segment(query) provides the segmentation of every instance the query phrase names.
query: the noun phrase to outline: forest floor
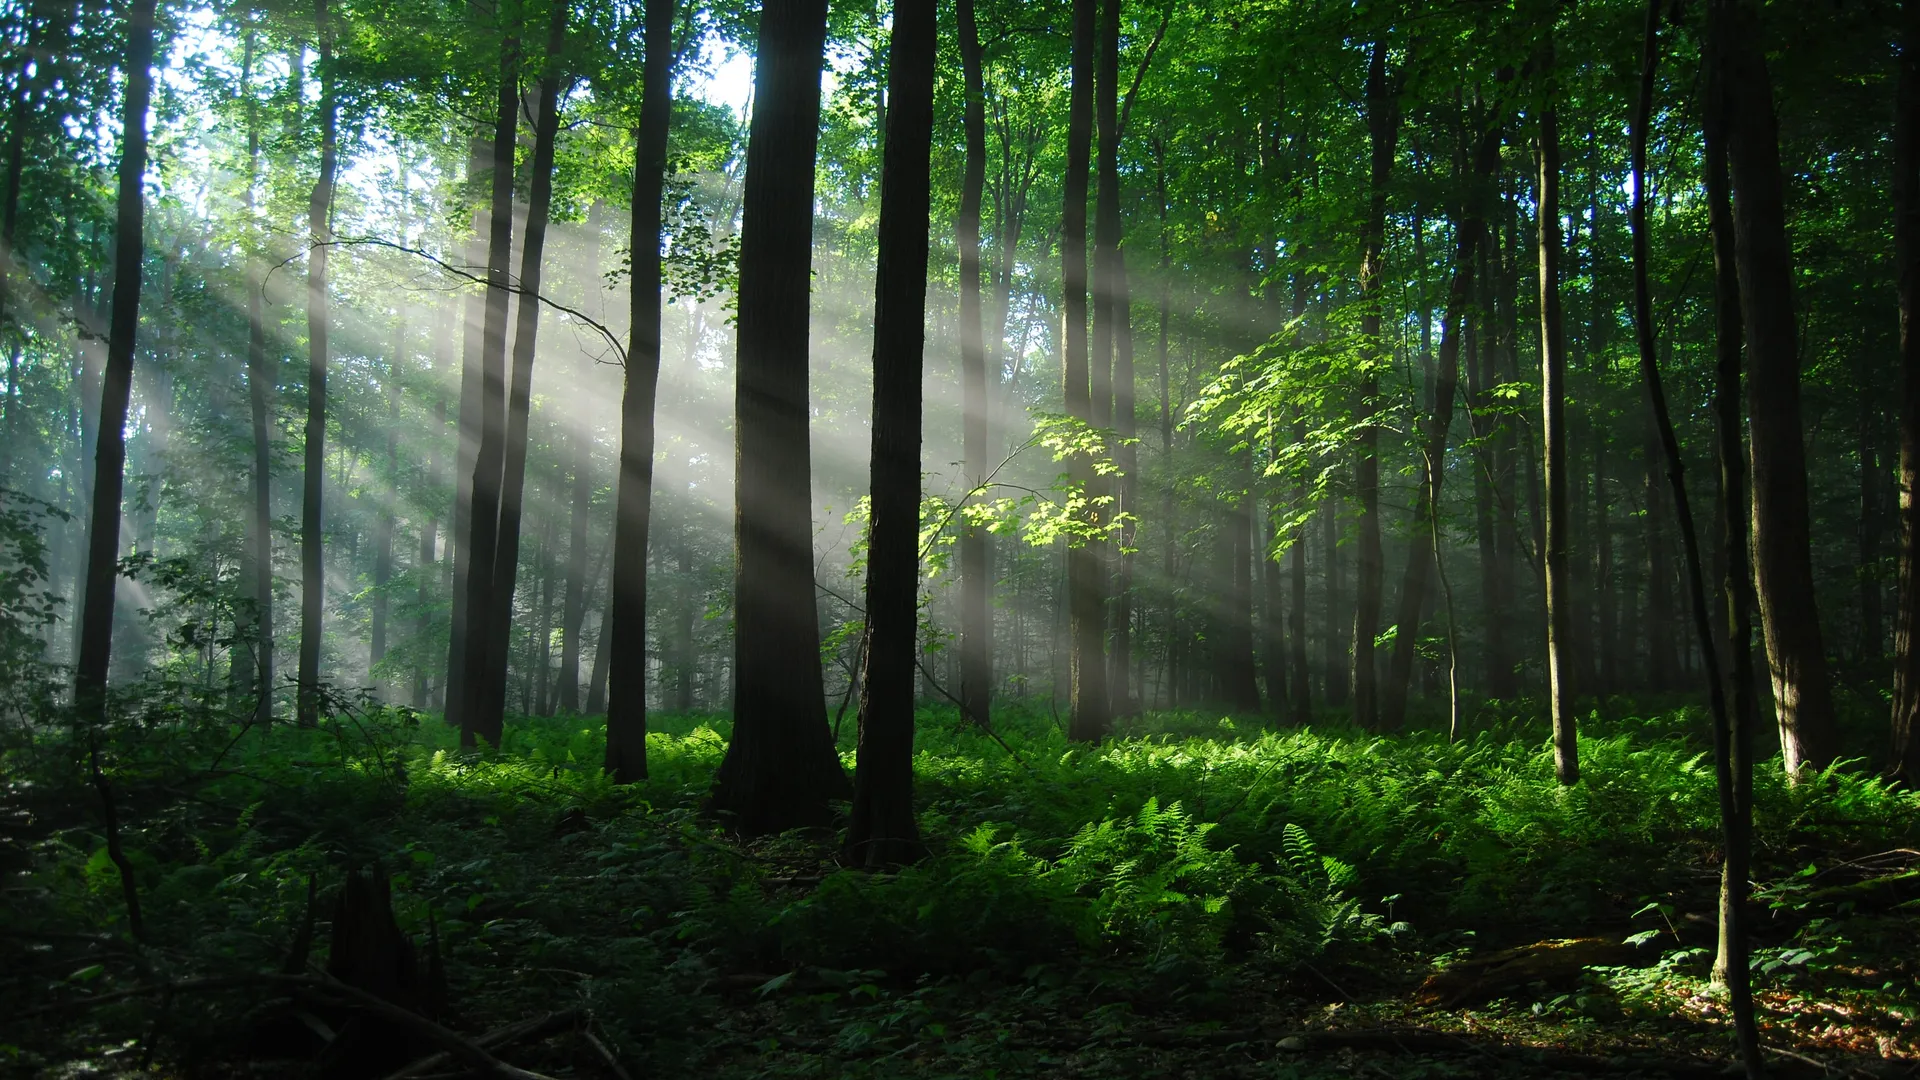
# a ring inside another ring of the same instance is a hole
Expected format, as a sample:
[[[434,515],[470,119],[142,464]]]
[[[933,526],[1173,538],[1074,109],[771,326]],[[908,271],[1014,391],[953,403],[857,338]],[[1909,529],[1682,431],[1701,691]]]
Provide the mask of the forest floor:
[[[1461,743],[1418,731],[1383,739],[1336,726],[1274,730],[1205,713],[1150,714],[1101,747],[1070,747],[1050,714],[1005,710],[996,740],[958,727],[951,710],[923,713],[916,769],[928,859],[890,875],[840,869],[829,831],[739,842],[698,807],[727,737],[724,717],[656,716],[647,784],[620,790],[600,777],[598,720],[519,720],[499,750],[464,756],[433,717],[347,707],[317,731],[240,731],[155,694],[98,738],[128,875],[108,852],[92,758],[69,724],[10,733],[0,754],[0,1073],[54,1077],[388,1075],[340,1050],[349,1016],[313,977],[271,975],[337,949],[329,904],[350,867],[388,873],[399,933],[413,942],[442,1026],[471,1038],[548,1018],[545,1029],[490,1045],[498,1058],[547,1076],[1182,1077],[1719,1076],[1732,1058],[1725,1008],[1708,983],[1718,871],[1713,780],[1697,716],[1676,712],[1587,723],[1581,785],[1562,790],[1531,722],[1483,715]],[[1756,778],[1755,979],[1769,1064],[1778,1076],[1920,1076],[1920,799],[1846,767],[1790,788],[1773,763]],[[129,874],[144,923],[136,942],[125,914]],[[468,1075],[443,1062],[411,1075]]]

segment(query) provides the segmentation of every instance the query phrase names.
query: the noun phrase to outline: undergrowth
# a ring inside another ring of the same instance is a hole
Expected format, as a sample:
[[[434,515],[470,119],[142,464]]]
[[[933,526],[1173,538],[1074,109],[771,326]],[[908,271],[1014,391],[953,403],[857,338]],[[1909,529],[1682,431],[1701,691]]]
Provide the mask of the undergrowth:
[[[837,868],[827,834],[739,843],[699,811],[729,733],[724,716],[653,716],[647,782],[621,789],[602,777],[599,720],[518,718],[499,748],[467,754],[437,718],[340,699],[319,729],[236,729],[220,706],[157,683],[121,700],[113,724],[88,732],[45,697],[5,728],[0,911],[0,1054],[25,1067],[154,1055],[202,1065],[238,1056],[246,995],[135,996],[87,1007],[85,998],[172,980],[281,966],[307,910],[310,881],[323,897],[349,867],[375,865],[390,874],[400,928],[445,956],[457,1020],[477,1029],[556,1002],[584,1003],[620,1054],[655,1069],[776,1051],[752,1025],[826,1016],[862,1047],[960,1039],[970,993],[1045,1011],[1072,999],[1089,1031],[1123,1030],[1135,1015],[1173,1009],[1189,1019],[1231,1015],[1250,986],[1402,992],[1430,954],[1559,936],[1665,934],[1665,966],[1613,975],[1618,996],[1645,1004],[1700,993],[1702,912],[1711,915],[1718,829],[1711,763],[1685,715],[1589,722],[1581,740],[1582,783],[1559,787],[1548,747],[1509,720],[1455,744],[1423,731],[1385,739],[1333,725],[1283,730],[1201,712],[1148,714],[1102,746],[1069,745],[1047,715],[1003,708],[994,740],[936,709],[921,714],[915,764],[927,860],[885,875]],[[1844,766],[1789,787],[1774,764],[1756,778],[1756,874],[1784,929],[1759,931],[1762,992],[1786,996],[1851,978],[1893,1024],[1911,1024],[1908,916],[1841,906],[1814,875],[1848,859],[1916,844],[1920,798]],[[90,751],[98,746],[145,922],[145,942],[131,941],[120,872],[108,855]],[[725,996],[742,991],[785,1019],[752,1021]]]

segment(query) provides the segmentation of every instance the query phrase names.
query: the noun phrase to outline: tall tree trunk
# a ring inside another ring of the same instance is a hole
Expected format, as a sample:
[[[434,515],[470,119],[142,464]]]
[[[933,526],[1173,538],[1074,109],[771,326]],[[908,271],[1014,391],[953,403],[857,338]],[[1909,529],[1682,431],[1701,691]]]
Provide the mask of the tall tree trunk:
[[[1063,369],[1065,406],[1069,415],[1090,426],[1103,421],[1090,378],[1087,332],[1087,190],[1094,112],[1094,56],[1096,49],[1096,0],[1074,0],[1068,133],[1061,242],[1065,324]],[[1100,556],[1094,540],[1070,544],[1066,555],[1067,567],[1070,716],[1067,734],[1077,742],[1102,739],[1111,726],[1104,653],[1105,606]],[[1102,494],[1102,486],[1091,461],[1084,455],[1074,456],[1070,476],[1091,501]],[[1096,509],[1088,514],[1088,523],[1097,526],[1101,517]]]
[[[1294,725],[1306,725],[1312,718],[1311,678],[1307,637],[1307,546],[1306,527],[1304,523],[1292,539],[1288,556],[1290,599],[1288,607],[1288,628],[1291,668],[1291,693],[1289,719]],[[1311,484],[1305,470],[1301,468],[1296,475],[1295,496],[1296,511],[1308,505]],[[1296,409],[1293,433],[1295,443],[1303,443],[1308,432],[1303,413]]]
[[[662,268],[660,248],[671,102],[673,0],[647,0],[645,11],[645,61],[641,123],[636,135],[636,164],[630,225],[630,338],[622,403],[610,608],[611,627],[600,650],[627,675],[608,697],[606,768],[617,782],[630,783],[646,777],[646,696],[647,560],[650,544],[656,403],[661,356]],[[746,323],[742,320],[742,379],[746,379]],[[748,411],[742,408],[739,437],[745,446]],[[764,23],[780,28],[771,2]],[[805,340],[805,301],[801,301],[800,340]],[[756,74],[756,91],[768,89]],[[798,478],[805,491],[804,464]],[[804,459],[805,433],[802,427],[801,444]],[[595,672],[603,667],[597,655]]]
[[[960,338],[963,391],[963,455],[969,492],[976,491],[985,483],[989,467],[989,401],[987,385],[987,362],[981,327],[980,230],[986,159],[983,60],[975,18],[974,0],[956,0],[956,16],[966,98],[964,110],[965,156],[961,201],[956,224],[960,263]],[[992,581],[990,535],[985,527],[967,522],[960,537],[961,636],[960,706],[965,719],[985,728],[989,723],[992,692],[992,648],[989,597]]]
[[[245,282],[249,336],[246,366],[254,456],[251,476],[255,501],[244,521],[244,535],[238,569],[240,602],[236,611],[230,682],[237,696],[254,703],[244,714],[259,722],[266,720],[258,705],[260,695],[270,686],[270,677],[263,677],[265,605],[270,599],[270,578],[263,582],[261,572],[271,554],[261,546],[270,529],[270,516],[261,516],[258,503],[265,490],[262,481],[270,451],[264,444],[266,432],[264,373],[264,324],[255,294],[257,270],[255,192],[258,182],[258,131],[257,108],[251,92],[256,39],[250,26],[243,35],[240,86],[247,97],[248,161],[247,184],[244,199],[245,232]],[[11,233],[0,241],[0,251],[11,250]]]
[[[1372,45],[1365,87],[1365,107],[1370,147],[1369,205],[1362,223],[1362,261],[1360,280],[1363,307],[1361,335],[1369,354],[1364,364],[1359,391],[1360,434],[1354,486],[1358,502],[1357,591],[1352,650],[1352,695],[1354,722],[1364,728],[1377,727],[1380,717],[1374,642],[1378,638],[1384,568],[1379,517],[1379,427],[1371,422],[1378,409],[1378,370],[1388,362],[1380,340],[1382,324],[1386,191],[1397,143],[1401,115],[1388,82],[1386,41],[1377,39]]]
[[[1395,636],[1388,677],[1379,697],[1378,728],[1397,731],[1404,723],[1423,607],[1432,589],[1438,549],[1437,512],[1446,471],[1445,462],[1457,392],[1463,321],[1474,293],[1477,248],[1485,228],[1477,188],[1490,178],[1498,163],[1499,136],[1496,130],[1482,137],[1475,153],[1473,174],[1463,200],[1467,208],[1455,229],[1454,268],[1443,318],[1438,367],[1435,374],[1431,417],[1428,421],[1407,566],[1403,578]]]
[[[1467,320],[1467,393],[1470,404],[1470,432],[1474,442],[1473,462],[1475,530],[1480,571],[1481,601],[1485,617],[1482,660],[1483,686],[1490,697],[1501,698],[1493,689],[1502,683],[1500,672],[1513,666],[1507,648],[1508,602],[1502,594],[1494,488],[1496,467],[1494,398],[1490,391],[1495,378],[1495,278],[1499,265],[1495,235],[1490,228],[1483,234],[1478,257],[1478,294]]]
[[[1616,626],[1615,574],[1607,476],[1608,456],[1607,431],[1597,424],[1593,431],[1593,529],[1596,537],[1593,600],[1595,608],[1595,639],[1592,647],[1597,656],[1596,694],[1602,698],[1615,692],[1619,685]]]
[[[1893,768],[1911,786],[1920,786],[1920,325],[1916,325],[1916,307],[1920,305],[1920,0],[1902,0],[1900,51],[1894,142],[1895,254],[1900,316],[1899,506],[1898,603],[1894,620],[1894,679],[1891,722]]]
[[[511,148],[507,152],[504,170],[498,140],[499,122],[517,118],[517,84],[501,87],[512,93],[516,107],[504,114],[505,102],[497,103],[495,141],[470,139],[467,167],[467,185],[475,187],[483,175],[491,178],[489,203],[475,206],[470,237],[466,245],[466,261],[470,266],[487,265],[488,288],[455,303],[462,311],[462,349],[456,422],[455,491],[448,529],[450,581],[449,647],[442,684],[445,722],[458,726],[462,712],[468,630],[467,604],[472,556],[474,484],[482,439],[482,428],[491,414],[486,377],[486,322],[495,297],[492,275],[494,252],[491,224],[500,217],[499,199],[507,198],[506,220],[509,228],[500,257],[503,276],[510,256],[511,192]]]
[[[1758,4],[1753,0],[1714,0],[1709,6],[1710,34],[1717,38],[1725,107],[1728,111],[1727,150],[1749,375],[1747,383],[1751,444],[1755,579],[1785,764],[1790,775],[1826,767],[1839,755],[1839,739],[1812,574],[1806,461],[1800,403],[1800,356],[1776,119],[1769,75],[1760,40]]]
[[[103,718],[114,614],[125,459],[124,434],[131,393],[133,358],[138,327],[144,238],[144,183],[148,152],[147,116],[152,90],[154,0],[134,0],[128,11],[121,147],[116,204],[115,281],[106,361],[102,383],[93,476],[88,553],[75,676],[76,700],[87,718]]]
[[[469,723],[463,722],[463,739],[483,739],[496,747],[503,732],[511,628],[518,570],[529,433],[532,376],[537,344],[545,235],[550,212],[559,94],[564,77],[560,61],[564,51],[568,4],[552,4],[545,53],[546,67],[540,79],[527,215],[525,219],[509,392],[507,400],[499,488],[499,505],[487,609],[479,614],[470,606],[469,615],[479,617],[486,629],[485,635],[468,641]]]
[[[827,0],[768,0],[762,10],[744,193],[737,299],[734,736],[715,778],[711,805],[744,834],[762,834],[829,821],[829,801],[852,794],[833,747],[826,715],[813,570],[807,354],[813,197]]]
[[[1167,185],[1164,143],[1156,134],[1153,144],[1159,217],[1160,277],[1157,348],[1161,464],[1166,480],[1161,493],[1160,523],[1164,529],[1160,588],[1164,605],[1164,629],[1167,657],[1167,708],[1178,706],[1178,673],[1176,669],[1178,626],[1178,604],[1174,586],[1177,560],[1175,501],[1177,475],[1173,467],[1173,421],[1171,415],[1169,368],[1169,337],[1172,287]]]
[[[872,510],[866,584],[868,631],[852,809],[846,841],[846,859],[857,865],[877,867],[913,861],[922,851],[913,809],[914,655],[918,647],[919,525],[923,359],[931,179],[930,171],[936,38],[936,0],[895,0],[887,83],[891,102],[882,169],[874,325],[874,395],[871,454]]]
[[[390,696],[387,681],[374,673],[385,659],[390,605],[388,593],[393,567],[395,519],[392,501],[383,501],[376,518],[374,584],[370,615],[370,680],[383,700]],[[387,482],[397,490],[399,471],[397,440],[401,374],[405,353],[405,313],[395,335],[394,354],[387,373],[388,422],[385,437]]]
[[[1255,556],[1261,568],[1262,595],[1261,646],[1260,662],[1266,686],[1268,706],[1276,716],[1284,715],[1288,707],[1285,584],[1282,560],[1277,553],[1279,537],[1276,525],[1284,511],[1277,493],[1271,499]]]
[[[307,286],[308,364],[301,536],[302,582],[301,640],[298,665],[297,723],[304,728],[318,725],[319,666],[324,622],[325,588],[323,510],[327,377],[330,321],[327,275],[331,242],[330,217],[337,164],[335,81],[332,58],[333,31],[328,14],[328,0],[315,0],[315,14],[318,49],[317,73],[320,81],[319,115],[321,140],[320,171],[310,196],[308,218],[310,243]]]
[[[677,711],[684,713],[693,711],[696,667],[695,634],[701,613],[699,605],[700,594],[693,579],[693,551],[683,524],[677,550],[679,579],[678,590],[681,600],[676,626],[676,673],[675,706]]]
[[[599,624],[595,654],[588,683],[588,692],[585,704],[585,714],[590,716],[605,714],[609,676],[608,670],[611,653],[611,599],[608,610],[602,614]]]
[[[562,654],[558,676],[557,709],[570,714],[578,714],[580,705],[580,659],[588,570],[586,552],[592,495],[592,477],[591,470],[592,438],[585,430],[573,434],[572,490],[565,594],[562,618]]]
[[[248,337],[247,372],[252,443],[252,503],[248,539],[252,572],[247,581],[253,602],[248,624],[254,629],[255,678],[253,716],[256,723],[264,725],[271,719],[276,665],[274,625],[272,508],[272,431],[270,413],[276,382],[267,353],[264,288],[257,249],[249,252],[246,284]],[[259,137],[256,106],[249,104],[248,135],[249,160],[248,219],[252,224],[254,193],[258,183]]]
[[[1520,681],[1515,664],[1530,636],[1515,629],[1532,621],[1523,620],[1518,565],[1521,552],[1519,470],[1521,417],[1511,414],[1502,417],[1494,434],[1493,475],[1496,550],[1495,569],[1498,590],[1506,605],[1507,620],[1500,632],[1503,663],[1488,672],[1488,695],[1507,701],[1520,695]],[[1518,336],[1518,304],[1523,246],[1515,199],[1511,191],[1503,192],[1504,243],[1499,251],[1489,251],[1490,262],[1495,268],[1493,321],[1496,350],[1490,383],[1505,374],[1509,381],[1519,381]]]
[[[1110,650],[1109,695],[1110,709],[1126,716],[1139,708],[1130,691],[1133,643],[1134,549],[1137,543],[1139,491],[1135,384],[1135,371],[1131,323],[1131,299],[1124,250],[1118,249],[1113,253],[1115,350],[1114,463],[1118,471],[1116,511],[1125,515],[1119,526],[1119,549],[1114,556],[1112,636]]]
[[[1720,931],[1723,958],[1737,957],[1738,971],[1725,979],[1747,1076],[1758,1079],[1764,1071],[1749,989],[1743,920],[1751,835],[1751,758],[1747,739],[1753,714],[1751,677],[1734,685],[1735,708],[1730,712],[1716,652],[1698,539],[1684,482],[1683,463],[1658,371],[1650,280],[1646,203],[1647,143],[1653,112],[1662,0],[1648,0],[1641,81],[1632,134],[1632,219],[1636,330],[1641,368],[1656,432],[1664,452],[1686,562],[1687,580],[1699,642],[1707,671],[1714,730],[1716,781],[1724,847]],[[1715,407],[1723,489],[1734,497],[1723,500],[1722,529],[1729,546],[1730,566],[1738,565],[1742,580],[1728,580],[1730,626],[1736,630],[1733,665],[1737,680],[1750,667],[1746,605],[1744,516],[1738,511],[1741,471],[1739,383],[1740,350],[1737,288],[1734,284],[1724,159],[1720,149],[1718,94],[1709,76],[1709,195],[1716,259],[1717,378]]]
[[[413,630],[419,640],[425,640],[431,624],[428,613],[432,575],[429,569],[437,563],[440,519],[436,508],[429,510],[421,526],[416,564],[416,605],[421,612]],[[427,379],[434,397],[433,420],[428,446],[426,481],[430,495],[429,506],[435,508],[442,483],[441,441],[446,431],[447,401],[444,388],[435,377]],[[422,710],[429,706],[429,668],[424,654],[416,651],[410,700],[413,709]],[[451,313],[458,309],[449,305],[440,308],[435,343],[428,355],[437,360],[430,376],[440,376],[446,367],[439,362],[450,329]]]
[[[1565,400],[1567,358],[1560,288],[1560,262],[1563,246],[1559,207],[1560,159],[1553,42],[1550,35],[1543,48],[1544,106],[1540,116],[1536,158],[1543,409],[1542,438],[1545,477],[1544,558],[1546,591],[1548,682],[1557,778],[1567,786],[1578,781],[1578,752],[1573,703],[1575,666],[1569,554],[1568,454]]]
[[[455,564],[456,586],[464,596],[451,635],[460,648],[457,661],[450,660],[447,688],[446,718],[461,730],[462,746],[475,746],[488,705],[479,690],[485,675],[494,562],[496,558],[506,422],[506,336],[511,292],[509,283],[513,224],[513,169],[519,110],[519,40],[508,34],[501,46],[488,220],[487,285],[480,338],[473,428],[476,437],[466,513],[468,530]]]

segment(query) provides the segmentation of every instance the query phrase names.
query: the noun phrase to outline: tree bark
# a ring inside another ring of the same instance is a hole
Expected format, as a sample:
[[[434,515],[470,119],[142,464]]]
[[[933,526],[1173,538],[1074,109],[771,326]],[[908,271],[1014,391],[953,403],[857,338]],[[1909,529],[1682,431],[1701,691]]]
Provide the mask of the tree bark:
[[[416,581],[416,604],[421,613],[413,631],[421,641],[426,639],[430,624],[429,610],[431,571],[438,559],[440,517],[437,508],[430,508],[422,524],[415,567]],[[426,469],[426,482],[429,493],[436,497],[443,484],[441,442],[446,430],[447,398],[438,378],[446,365],[436,362],[428,381],[434,398],[433,417]],[[429,704],[429,671],[424,652],[416,652],[410,702],[415,710],[425,710]],[[435,342],[429,353],[437,361],[445,357],[441,351],[448,338],[451,308],[443,306],[436,320],[438,331]]]
[[[1839,745],[1830,680],[1815,597],[1810,548],[1807,478],[1800,400],[1800,356],[1778,136],[1769,75],[1760,40],[1758,4],[1752,0],[1713,0],[1708,10],[1721,66],[1723,103],[1728,113],[1726,140],[1748,368],[1747,388],[1751,454],[1755,579],[1785,764],[1790,775],[1824,768],[1838,756]]]
[[[1863,665],[1880,663],[1885,657],[1880,575],[1883,514],[1880,506],[1883,470],[1877,435],[1878,417],[1877,387],[1870,373],[1863,371],[1857,375],[1857,457],[1859,477],[1858,565],[1856,571],[1858,595],[1859,623],[1856,654]]]
[[[1064,405],[1071,416],[1088,425],[1098,425],[1102,418],[1090,378],[1087,333],[1087,189],[1094,108],[1094,55],[1096,48],[1096,0],[1074,0],[1066,173],[1063,182],[1064,209],[1061,236],[1064,323]],[[1110,717],[1104,648],[1105,608],[1101,576],[1101,559],[1093,541],[1082,541],[1067,548],[1067,567],[1070,715],[1067,734],[1075,741],[1097,741],[1109,731]],[[1104,492],[1092,462],[1083,455],[1074,455],[1069,475],[1091,502]],[[1098,526],[1101,516],[1097,508],[1088,512],[1088,523]]]
[[[1682,461],[1655,364],[1645,201],[1647,130],[1653,123],[1653,68],[1659,61],[1660,0],[1647,0],[1647,31],[1634,138],[1634,304],[1640,337],[1640,358],[1667,461],[1697,628],[1715,715],[1715,776],[1724,856],[1720,862],[1720,943],[1714,980],[1728,991],[1741,1058],[1752,1080],[1764,1075],[1759,1027],[1755,1021],[1747,960],[1747,878],[1753,841],[1753,736],[1759,711],[1753,700],[1753,635],[1745,505],[1745,457],[1740,446],[1741,303],[1726,152],[1726,97],[1715,39],[1707,41],[1707,100],[1704,137],[1707,150],[1707,209],[1715,269],[1715,446],[1720,467],[1720,539],[1726,551],[1726,626],[1733,678],[1722,688],[1697,540],[1682,474]]]
[[[116,200],[115,281],[106,361],[102,385],[93,475],[88,552],[78,654],[75,667],[76,702],[88,719],[103,719],[114,614],[125,459],[124,433],[131,392],[133,357],[138,328],[144,237],[144,184],[148,152],[147,116],[152,90],[154,0],[134,0],[128,11],[121,149]]]
[[[395,520],[391,501],[384,501],[380,508],[375,523],[374,593],[371,600],[369,668],[370,680],[383,700],[389,697],[386,681],[374,673],[386,656],[390,605],[388,593],[393,567]],[[388,368],[385,388],[388,406],[387,429],[385,434],[386,476],[397,491],[399,473],[397,445],[401,372],[405,350],[404,313],[395,335],[394,354]]]
[[[468,713],[462,727],[463,736],[497,746],[503,733],[514,597],[518,575],[533,370],[537,344],[545,235],[549,219],[558,118],[558,97],[564,77],[560,61],[565,44],[567,4],[555,2],[552,6],[546,44],[546,68],[540,79],[527,213],[524,225],[510,381],[500,459],[499,505],[485,609],[476,609],[470,594],[468,614],[486,628],[484,634],[468,639]],[[476,561],[470,572],[478,573],[482,566]]]
[[[327,276],[331,241],[330,217],[337,166],[337,112],[332,54],[333,32],[328,15],[328,0],[315,0],[315,14],[318,49],[317,74],[321,83],[319,105],[321,133],[320,172],[310,196],[308,218],[310,243],[307,286],[308,364],[302,508],[302,602],[296,722],[302,728],[318,725],[319,666],[324,624],[325,588],[323,501],[325,478],[325,437],[330,313]]]
[[[737,311],[734,736],[715,779],[711,805],[745,835],[762,834],[830,821],[829,801],[851,795],[826,719],[813,569],[807,356],[813,197],[827,0],[768,0],[762,11],[744,192]]]
[[[895,0],[887,84],[891,102],[882,169],[874,325],[874,394],[871,453],[871,521],[866,580],[867,636],[852,809],[845,855],[855,865],[878,867],[914,861],[922,852],[913,806],[914,674],[918,646],[919,526],[923,360],[931,179],[930,171],[936,38],[935,0]]]
[[[1894,138],[1895,255],[1900,315],[1899,530],[1898,603],[1894,620],[1894,670],[1892,706],[1892,767],[1911,786],[1920,786],[1920,326],[1916,325],[1916,307],[1920,305],[1920,0],[1902,0],[1900,51]]]
[[[1579,779],[1576,722],[1573,704],[1575,667],[1568,550],[1570,519],[1565,398],[1567,358],[1560,288],[1560,261],[1563,243],[1559,211],[1560,157],[1552,38],[1543,47],[1546,99],[1540,118],[1536,159],[1543,413],[1542,440],[1545,478],[1544,559],[1546,587],[1548,682],[1557,779],[1566,786]]]
[[[503,181],[497,142],[490,143],[476,138],[469,141],[467,184],[475,187],[483,174],[493,178],[490,202],[474,208],[471,234],[466,245],[466,260],[470,266],[488,266],[489,288],[466,298],[462,310],[462,349],[456,421],[455,490],[447,534],[451,575],[449,645],[442,685],[444,721],[458,726],[464,693],[466,644],[468,635],[467,598],[470,586],[469,570],[472,559],[474,481],[489,404],[486,378],[486,320],[494,295],[491,279],[492,231],[502,181],[507,184],[508,220],[510,226],[511,155]],[[495,135],[503,115],[497,112]],[[517,85],[512,89],[517,103]]]
[[[456,579],[464,568],[464,618],[456,621],[452,636],[462,647],[457,665],[450,664],[446,718],[459,727],[464,748],[476,746],[489,708],[484,691],[492,601],[493,569],[497,552],[506,420],[506,335],[510,297],[509,278],[512,247],[513,166],[519,115],[519,40],[508,34],[501,46],[489,208],[486,297],[481,333],[475,430],[477,434],[468,498],[468,538],[462,549],[465,564],[456,563]]]
[[[982,336],[980,230],[986,160],[983,58],[975,19],[974,0],[956,0],[956,17],[966,99],[964,110],[965,156],[961,199],[956,224],[960,263],[960,339],[963,392],[963,455],[970,498],[985,482],[989,467],[989,406],[986,353]],[[989,724],[992,693],[992,626],[988,600],[992,584],[990,535],[983,526],[964,522],[959,543],[961,601],[960,704],[964,719],[985,728]]]
[[[1378,370],[1388,362],[1380,341],[1382,323],[1386,193],[1397,143],[1401,115],[1388,82],[1386,42],[1377,39],[1372,45],[1365,87],[1365,105],[1370,148],[1369,203],[1362,225],[1362,263],[1360,276],[1362,298],[1361,337],[1369,354],[1365,360],[1359,390],[1359,444],[1355,476],[1358,522],[1356,606],[1352,644],[1352,701],[1354,722],[1362,728],[1373,729],[1380,721],[1374,641],[1378,638],[1384,568],[1379,517],[1379,427],[1371,422],[1378,410]]]
[[[646,777],[646,694],[647,560],[650,545],[657,389],[661,357],[662,267],[660,250],[671,102],[673,0],[646,0],[642,113],[635,146],[636,162],[631,211],[630,339],[623,396],[610,608],[607,617],[612,624],[601,649],[626,675],[608,696],[606,769],[617,782],[630,783]],[[595,672],[602,671],[602,662],[596,657]]]

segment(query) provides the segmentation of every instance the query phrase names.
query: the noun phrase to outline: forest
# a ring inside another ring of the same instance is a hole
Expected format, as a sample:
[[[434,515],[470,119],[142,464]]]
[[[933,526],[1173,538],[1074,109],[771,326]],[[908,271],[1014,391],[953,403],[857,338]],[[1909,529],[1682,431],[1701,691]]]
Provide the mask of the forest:
[[[0,0],[0,1075],[47,1077],[1512,1077],[1920,1077],[1920,0]]]

